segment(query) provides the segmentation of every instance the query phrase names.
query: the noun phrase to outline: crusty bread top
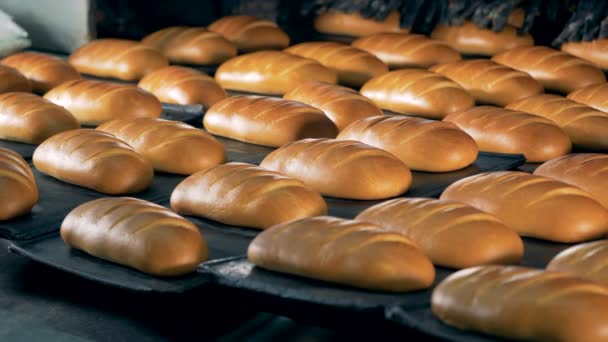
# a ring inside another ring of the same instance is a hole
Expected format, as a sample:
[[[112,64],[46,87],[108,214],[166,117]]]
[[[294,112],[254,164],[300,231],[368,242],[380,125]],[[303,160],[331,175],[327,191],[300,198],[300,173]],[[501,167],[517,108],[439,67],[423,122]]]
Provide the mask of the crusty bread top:
[[[32,82],[33,90],[40,93],[44,93],[54,87],[68,80],[80,79],[81,77],[77,70],[66,61],[58,58],[43,54],[34,52],[21,52],[9,56],[0,61],[4,64],[15,68]]]
[[[232,41],[238,40],[243,33],[256,27],[273,27],[278,28],[277,24],[271,21],[258,18],[254,16],[244,15],[233,15],[231,16],[225,16],[215,21],[208,26],[209,30],[220,34]]]
[[[36,193],[38,193],[35,179],[32,170],[25,160],[17,153],[7,149],[0,147],[0,182],[2,182],[2,178],[7,178],[15,181],[30,189]]]
[[[0,93],[9,92],[32,92],[32,87],[30,81],[15,68],[0,64]]]
[[[552,259],[547,266],[547,270],[566,272],[597,283],[604,286],[608,286],[608,240],[601,240],[573,246],[561,252]]]
[[[608,83],[601,83],[599,84],[592,85],[573,91],[568,95],[568,99],[581,103],[601,111],[608,114]]]
[[[550,94],[541,94],[529,97],[512,103],[505,107],[508,109],[522,111],[544,117],[554,122],[563,127],[576,124],[590,118],[608,118],[607,114],[591,108],[587,106],[568,99],[558,95]]]

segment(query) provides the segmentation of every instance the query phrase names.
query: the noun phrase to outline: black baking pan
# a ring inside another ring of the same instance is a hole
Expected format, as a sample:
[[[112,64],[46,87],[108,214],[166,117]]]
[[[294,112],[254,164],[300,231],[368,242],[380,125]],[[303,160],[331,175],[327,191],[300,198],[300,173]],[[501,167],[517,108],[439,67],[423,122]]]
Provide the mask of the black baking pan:
[[[34,145],[16,142],[4,140],[0,140],[0,148],[5,148],[17,153],[27,160],[31,159],[33,155],[35,150],[39,145]]]

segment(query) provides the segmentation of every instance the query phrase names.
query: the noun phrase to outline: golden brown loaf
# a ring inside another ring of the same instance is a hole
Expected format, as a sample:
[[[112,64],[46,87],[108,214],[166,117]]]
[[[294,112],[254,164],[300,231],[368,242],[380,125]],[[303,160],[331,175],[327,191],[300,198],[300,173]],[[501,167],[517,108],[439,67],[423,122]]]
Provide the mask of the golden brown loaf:
[[[433,313],[446,324],[465,330],[472,330],[507,338],[535,341],[544,341],[595,342],[604,341],[608,338],[606,330],[608,313],[608,288],[592,283],[562,272],[553,272],[514,266],[479,266],[454,273],[438,285],[433,292],[431,301]]]
[[[558,50],[543,46],[536,46],[513,49],[494,56],[491,60],[504,65],[527,73],[542,84],[546,89],[566,93],[592,84],[605,83],[606,79],[603,72],[598,68],[583,60]]]
[[[297,56],[280,51],[259,51],[230,59],[221,65],[216,72],[215,77],[219,84],[226,89],[264,94],[282,95],[301,83],[309,81],[321,81],[335,84],[337,80],[336,73],[313,60]]]
[[[382,32],[406,32],[409,30],[400,28],[400,16],[399,12],[395,10],[390,13],[384,20],[379,21],[374,18],[365,18],[357,13],[348,13],[331,11],[318,15],[314,21],[314,26],[315,30],[322,33],[360,37]]]
[[[284,50],[286,52],[315,60],[327,67],[337,72],[339,82],[349,86],[359,87],[373,77],[388,72],[388,66],[375,56],[367,52],[344,44],[333,42],[305,42],[290,47]]]
[[[411,184],[411,172],[403,162],[387,152],[356,141],[346,141],[330,139],[305,139],[288,144],[272,152],[262,162],[260,166],[300,180],[315,190],[325,195],[340,198],[368,200],[389,198],[397,196],[407,191]]]
[[[410,239],[400,234],[388,233],[380,227],[370,223],[323,216],[305,219],[275,226],[261,233],[253,240],[248,249],[248,259],[258,266],[266,269],[367,289],[400,292],[420,290],[431,286],[435,276],[434,267]]]
[[[422,198],[400,198],[381,203],[371,207],[360,213],[355,219],[361,221],[371,222],[389,231],[402,234],[414,241],[431,260],[434,264],[446,267],[457,268],[463,268],[485,264],[507,264],[518,263],[524,255],[524,247],[523,242],[516,232],[506,226],[496,217],[465,204],[450,201]]]
[[[28,213],[37,202],[39,197],[38,189],[32,171],[27,163],[21,156],[14,152],[0,147],[0,221],[10,219]]]
[[[156,171],[189,175],[199,171],[209,169],[226,161],[224,146],[211,135],[184,123],[152,118],[141,118],[137,119],[114,120],[101,125],[97,129],[111,134],[128,144],[150,162]]]
[[[562,182],[573,185],[586,191],[597,201],[608,208],[608,154],[584,153],[579,154],[572,154],[553,159],[544,163],[535,170],[533,174],[555,179]]]
[[[234,42],[239,50],[247,52],[261,50],[282,49],[287,47],[290,41],[289,36],[273,22],[246,15],[234,15],[224,17],[217,20],[209,25],[208,29],[213,32],[220,34],[230,41]]]
[[[283,96],[284,99],[301,102],[316,108],[322,110],[329,119],[335,124],[339,131],[343,129],[350,124],[361,119],[369,117],[383,115],[383,111],[369,99],[361,95],[354,90],[350,88],[321,82],[311,81],[299,85]]]
[[[552,121],[541,117],[523,112],[489,106],[479,106],[472,109],[448,115],[444,120],[453,123],[474,138],[481,151],[505,153],[523,154],[529,162],[541,162],[569,153],[571,149],[571,141],[567,134]]]
[[[606,133],[608,130],[608,114],[599,111],[557,95],[547,94],[542,94],[520,100],[510,104],[505,108],[527,112],[544,117],[554,122],[561,127],[569,136],[574,146],[580,148],[594,150],[608,150],[608,136]]]
[[[118,39],[98,39],[90,42],[82,46],[71,54],[68,60],[79,72],[96,76],[101,77],[115,78],[129,81],[138,80],[150,72],[168,65],[168,60],[158,51],[152,47],[143,44],[137,41]]]
[[[520,7],[518,7],[514,9],[513,10],[509,16],[508,19],[507,23],[512,26],[516,28],[521,28],[523,25],[525,20],[525,16],[526,14],[524,9]]]
[[[430,39],[423,35],[417,34],[397,33],[385,32],[375,34],[360,38],[351,43],[352,46],[368,52],[374,55],[385,63],[392,69],[415,67],[427,68],[433,65],[461,60],[460,53],[450,47],[442,41]]]
[[[30,82],[27,78],[14,68],[4,65],[0,64],[0,93],[11,92],[32,92],[32,87]]]
[[[162,102],[182,105],[201,104],[206,108],[227,97],[226,93],[217,83],[215,79],[205,74],[194,69],[176,66],[169,66],[157,70],[145,76],[138,84],[139,87],[153,94]]]
[[[579,103],[581,103],[606,113],[608,113],[608,83],[602,83],[588,86],[584,88],[579,89],[569,94],[568,98]]]
[[[74,67],[65,61],[48,55],[32,52],[20,52],[5,58],[1,62],[16,69],[30,81],[32,86],[32,90],[37,93],[43,94],[62,83],[71,80],[80,79],[81,77]]]
[[[320,110],[302,103],[273,97],[251,96],[232,96],[217,103],[206,112],[203,119],[205,129],[212,134],[250,143],[274,147],[279,147],[290,142],[306,138],[334,138],[338,132],[332,121]]]
[[[99,192],[114,195],[140,192],[149,187],[153,180],[153,169],[150,163],[125,143],[108,133],[90,129],[79,129],[60,133],[44,141],[35,151],[33,157],[33,163],[39,171],[68,183],[92,189]]]
[[[132,85],[124,85],[113,83],[90,80],[76,80],[66,82],[46,93],[44,98],[69,110],[82,125],[95,126],[111,120],[118,119],[139,118],[143,117],[156,118],[160,116],[162,111],[162,106],[156,97],[149,93]]]
[[[31,144],[38,144],[42,142],[52,135],[65,131],[79,128],[79,124],[72,114],[62,107],[54,104],[38,96],[29,93],[17,92],[5,93],[0,95],[0,139],[14,141]]]
[[[96,257],[134,268],[140,271],[157,276],[176,276],[194,272],[199,264],[207,259],[208,251],[206,242],[196,226],[170,210],[155,204],[135,198],[121,197],[117,198],[103,198],[85,203],[77,207],[68,214],[62,223],[60,233],[66,244]]]
[[[360,90],[361,94],[372,100],[380,107],[398,113],[425,117],[435,119],[441,119],[450,113],[468,109],[475,105],[475,100],[469,93],[456,83],[445,77],[436,73],[420,69],[404,69],[387,73],[376,77],[367,82]]]
[[[608,39],[596,39],[591,41],[569,42],[564,43],[561,47],[561,50],[565,52],[588,61],[605,70],[608,70],[608,54],[605,53],[608,49]]]
[[[171,198],[171,208],[182,214],[200,216],[228,224],[265,229],[277,224],[291,221],[303,218],[327,214],[327,206],[320,194],[312,190],[299,181],[269,170],[253,165],[241,163],[229,163],[204,171],[199,172],[189,177],[180,183],[173,192]]]
[[[567,184],[544,177],[537,176],[522,172],[513,172],[505,171],[480,174],[463,179],[452,184],[441,194],[441,199],[450,200],[465,203],[487,212],[495,215],[511,228],[515,230],[521,235],[559,242],[572,243],[596,238],[608,233],[608,211],[583,190]]]
[[[508,25],[500,32],[496,32],[492,30],[479,27],[471,22],[466,22],[460,26],[452,26],[440,25],[431,33],[431,38],[443,41],[462,54],[490,56],[515,48],[525,46],[532,46],[535,42],[530,34],[519,35],[516,28]]]
[[[387,115],[364,119],[351,124],[338,135],[337,139],[344,140],[355,140],[386,151],[392,154],[402,161],[412,170],[435,172],[444,172],[457,170],[468,166],[476,160],[478,153],[478,148],[475,140],[455,125],[450,123],[435,121],[419,118]]]
[[[485,59],[476,59],[474,60],[466,60],[433,66],[429,70],[439,73],[451,79],[468,91],[479,103],[486,104],[492,104],[500,106],[504,106],[512,102],[544,92],[542,85],[527,74]]]
[[[142,43],[153,47],[158,50],[172,62],[202,65],[214,65],[219,64],[230,58],[236,56],[237,52],[236,46],[221,35],[217,33],[209,31],[202,27],[173,26],[154,32],[142,39]]]
[[[566,272],[587,280],[593,281],[604,286],[608,286],[608,268],[606,264],[608,260],[608,240],[597,241],[581,244],[571,247],[563,251],[553,258],[547,266],[547,270]]]

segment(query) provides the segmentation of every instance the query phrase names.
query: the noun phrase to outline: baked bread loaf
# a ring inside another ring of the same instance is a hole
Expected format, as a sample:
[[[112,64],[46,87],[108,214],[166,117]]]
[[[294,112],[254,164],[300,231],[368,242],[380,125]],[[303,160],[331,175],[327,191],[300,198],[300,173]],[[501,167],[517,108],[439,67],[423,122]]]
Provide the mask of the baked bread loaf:
[[[546,89],[566,93],[593,84],[602,83],[606,83],[606,78],[602,70],[581,59],[551,48],[543,46],[535,46],[514,49],[495,55],[492,60],[508,67],[525,72],[541,83]]]
[[[320,14],[315,18],[314,23],[315,30],[322,33],[349,36],[360,37],[382,32],[408,32],[408,30],[400,28],[400,15],[398,11],[394,10],[383,20],[379,21],[374,18],[365,18],[357,13],[348,13],[332,11]]]
[[[299,85],[284,95],[283,99],[297,101],[322,110],[325,114],[336,126],[340,131],[352,123],[364,118],[383,115],[383,111],[369,99],[361,95],[354,90],[350,88],[321,82],[311,81]]]
[[[224,146],[212,136],[204,131],[195,128],[185,123],[151,118],[141,118],[137,119],[114,120],[101,125],[97,129],[111,134],[128,144],[151,163],[156,171],[188,175],[214,167],[226,161],[226,156]]]
[[[108,133],[90,129],[79,129],[59,133],[44,141],[35,151],[33,157],[33,163],[38,170],[48,175],[68,183],[92,189],[102,193],[114,195],[140,192],[149,187],[153,180],[153,169],[150,163],[127,144]]]
[[[143,118],[141,117],[158,118],[162,112],[162,106],[156,97],[149,93],[132,85],[126,85],[90,80],[75,80],[66,82],[46,93],[44,98],[70,111],[82,125],[95,126],[114,119]]]
[[[173,26],[152,33],[142,39],[142,43],[153,47],[159,51],[172,62],[177,63],[183,63],[201,65],[217,65],[232,57],[236,56],[237,52],[235,44],[229,41],[221,35],[217,33],[209,31],[202,27]]]
[[[274,147],[279,147],[290,142],[306,138],[334,138],[338,132],[331,120],[320,110],[302,103],[273,97],[251,96],[232,96],[217,103],[206,112],[203,119],[204,128],[212,134],[250,143]]]
[[[100,77],[114,78],[127,81],[131,81],[138,80],[150,72],[168,65],[168,60],[158,51],[152,47],[143,44],[137,41],[118,39],[96,39],[82,46],[71,54],[68,60],[79,72]]]
[[[264,94],[282,95],[301,83],[309,81],[320,81],[334,84],[338,81],[336,73],[313,60],[297,56],[280,51],[259,51],[230,59],[221,65],[216,72],[215,77],[219,84],[226,89]]]
[[[581,103],[601,111],[608,114],[608,83],[602,83],[588,86],[584,88],[579,89],[569,94],[568,98],[579,103]]]
[[[199,172],[182,181],[174,190],[171,197],[171,208],[182,214],[199,216],[228,224],[265,229],[277,224],[283,223],[303,218],[327,214],[327,206],[320,194],[312,190],[299,181],[269,170],[253,165],[241,163],[228,163],[208,170]]]
[[[429,70],[443,75],[457,83],[465,89],[481,104],[492,104],[500,106],[505,106],[510,103],[530,96],[542,93],[543,89],[542,85],[527,74],[485,59],[474,59],[442,64],[431,67]]]
[[[608,240],[597,241],[576,245],[561,252],[552,259],[547,266],[547,270],[566,272],[577,276],[583,279],[589,280],[604,286],[608,286],[608,268],[605,266],[608,259]]]
[[[525,11],[522,7],[518,7],[514,9],[513,9],[511,13],[508,18],[507,23],[512,26],[516,28],[520,28],[523,26],[525,19],[525,15],[526,15]]]
[[[449,276],[436,287],[432,295],[432,313],[445,323],[463,330],[473,330],[492,335],[513,339],[541,341],[605,341],[608,309],[608,289],[599,285],[562,272],[551,272],[524,267],[496,266],[481,266],[460,271]]]
[[[451,123],[428,120],[420,118],[387,115],[364,119],[351,124],[338,135],[337,140],[355,140],[386,151],[392,154],[402,161],[408,168],[419,171],[438,172],[446,172],[461,169],[470,165],[477,159],[478,149],[476,142],[466,133]]]
[[[360,90],[361,94],[369,98],[382,108],[398,113],[425,117],[435,119],[441,119],[450,113],[468,109],[475,105],[475,99],[458,84],[439,74],[421,69],[404,69],[391,72],[375,77],[366,83]]]
[[[506,171],[479,174],[458,181],[449,186],[441,195],[441,199],[466,203],[496,216],[521,235],[558,242],[573,243],[600,237],[608,232],[608,211],[588,193],[576,187],[544,177],[532,175],[527,173]]]
[[[460,53],[450,47],[442,41],[430,39],[424,35],[401,33],[383,32],[363,37],[353,41],[351,45],[374,55],[388,65],[392,69],[396,69],[412,67],[428,68],[433,65],[461,60]]]
[[[506,264],[519,263],[524,253],[524,244],[516,232],[504,225],[500,220],[493,216],[465,204],[455,202],[424,198],[399,198],[375,205],[361,212],[354,220],[370,222],[382,227],[388,231],[402,234],[414,241],[431,260],[436,265],[458,269],[485,264]]]
[[[39,144],[51,136],[61,132],[79,128],[79,124],[72,114],[62,107],[54,104],[38,96],[29,93],[17,92],[5,93],[0,95],[0,139],[14,141],[31,144]]]
[[[388,233],[380,227],[373,224],[324,216],[304,219],[275,226],[261,233],[253,240],[248,249],[248,259],[257,266],[267,269],[366,289],[399,292],[412,291],[427,288],[432,285],[435,275],[434,267],[411,240],[400,234]]]
[[[496,32],[490,29],[481,28],[471,22],[467,21],[460,26],[453,26],[441,25],[437,26],[431,34],[431,38],[443,41],[456,50],[463,54],[470,55],[492,56],[501,52],[520,47],[534,45],[534,39],[530,34],[519,35],[516,28],[507,24],[502,32]]]
[[[31,82],[32,90],[37,93],[43,94],[62,83],[71,80],[82,78],[76,69],[64,60],[40,53],[30,52],[20,52],[7,57],[2,60],[2,64],[15,68]]]
[[[474,138],[480,150],[488,152],[523,154],[528,162],[542,162],[569,153],[571,149],[571,141],[567,134],[552,121],[538,116],[522,112],[490,106],[479,106],[472,109],[448,115],[444,120],[453,123]]]
[[[405,164],[395,157],[387,152],[356,141],[346,141],[330,139],[305,139],[288,144],[270,153],[262,162],[260,166],[300,180],[315,190],[325,195],[339,198],[369,200],[389,198],[394,197],[406,192],[409,188],[412,180],[411,173]]]
[[[2,189],[0,192],[0,221],[7,220],[23,215],[29,212],[37,202],[39,197],[39,193],[33,173],[26,161],[18,154],[8,149],[0,148],[0,185]]]
[[[520,100],[509,104],[506,108],[525,112],[544,117],[554,122],[561,127],[569,136],[574,146],[578,148],[593,150],[608,150],[608,120],[608,114],[599,111],[557,95],[546,94],[542,94]]]
[[[226,92],[216,83],[215,79],[203,73],[191,68],[176,66],[170,66],[156,70],[146,75],[138,84],[139,87],[153,94],[162,102],[183,105],[201,104],[206,108],[227,97]]]
[[[580,188],[587,192],[597,201],[608,208],[608,154],[586,153],[572,154],[553,159],[544,163],[535,170],[533,174],[554,179]]]
[[[289,47],[283,51],[317,61],[326,67],[337,72],[339,83],[354,87],[359,87],[373,77],[388,72],[388,66],[375,56],[362,50],[344,44],[333,42],[306,42]]]
[[[590,62],[604,70],[608,70],[608,55],[605,53],[608,48],[608,39],[597,39],[590,41],[566,42],[561,46],[561,50],[565,52]]]
[[[176,276],[194,272],[199,264],[207,259],[208,251],[206,242],[196,226],[167,208],[135,198],[121,197],[117,198],[103,198],[85,203],[77,207],[68,214],[62,223],[60,233],[66,244],[96,257],[127,266],[155,276]]]
[[[14,68],[4,65],[0,64],[0,93],[11,92],[32,92],[32,87],[30,82],[27,78]]]
[[[248,52],[262,50],[282,49],[287,47],[290,41],[289,36],[273,22],[246,15],[234,15],[232,16],[226,16],[217,20],[209,25],[208,29],[213,32],[220,34],[230,41],[235,43],[239,51]]]

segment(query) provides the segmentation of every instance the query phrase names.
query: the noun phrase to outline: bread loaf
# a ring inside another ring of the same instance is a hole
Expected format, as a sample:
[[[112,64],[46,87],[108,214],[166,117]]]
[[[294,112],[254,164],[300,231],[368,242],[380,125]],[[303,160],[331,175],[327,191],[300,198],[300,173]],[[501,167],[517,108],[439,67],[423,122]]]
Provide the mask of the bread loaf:
[[[520,100],[510,104],[505,108],[527,112],[544,117],[554,122],[561,127],[567,133],[575,147],[584,149],[597,150],[608,150],[608,137],[606,133],[608,130],[608,114],[593,109],[585,105],[578,103],[557,95],[546,94],[542,94]]]
[[[468,109],[475,105],[475,99],[458,84],[437,73],[419,69],[404,69],[387,73],[376,77],[367,82],[360,90],[361,94],[369,98],[382,108],[398,113],[425,117],[435,119],[441,119],[450,113]]]
[[[514,8],[508,18],[507,23],[512,26],[519,29],[520,28],[524,25],[525,17],[526,14],[524,9],[521,7],[516,7],[518,8]]]
[[[608,232],[608,212],[600,203],[596,201],[586,192],[570,185],[544,177],[532,175],[522,172],[504,172],[484,173],[459,180],[448,187],[441,195],[441,199],[466,203],[496,216],[521,235],[558,242],[573,243],[600,237]]]
[[[565,52],[588,61],[594,64],[598,67],[608,71],[608,55],[605,53],[608,48],[608,39],[596,39],[591,41],[567,42],[561,46],[561,50]]]
[[[236,56],[237,52],[236,46],[221,35],[217,33],[209,31],[202,27],[173,26],[152,33],[141,40],[143,44],[153,47],[159,51],[172,62],[177,63],[183,63],[201,65],[217,65],[232,57]]]
[[[308,81],[321,81],[335,84],[337,80],[336,73],[313,60],[278,51],[259,51],[230,59],[221,65],[216,72],[215,77],[219,84],[224,88],[234,90],[265,94],[283,95],[301,83]]]
[[[176,276],[194,272],[199,264],[207,259],[208,251],[206,242],[196,226],[168,209],[152,203],[134,198],[120,197],[118,198],[103,198],[85,203],[77,207],[67,215],[61,226],[60,234],[65,243],[72,247],[83,251],[93,256],[130,267],[155,276]]]
[[[270,97],[254,96],[234,96],[218,102],[205,113],[203,120],[204,128],[212,134],[250,143],[274,147],[279,147],[290,142],[306,138],[334,138],[337,134],[337,129],[330,119],[317,109],[299,102]]]
[[[442,41],[434,40],[419,34],[412,34],[384,32],[363,37],[353,41],[351,45],[374,55],[385,63],[392,69],[396,69],[412,67],[428,68],[433,65],[461,60],[460,54]]]
[[[547,270],[566,272],[587,280],[595,282],[605,287],[608,286],[608,268],[605,266],[608,259],[608,240],[597,241],[576,245],[563,251],[553,258],[547,266]]]
[[[602,83],[588,86],[577,90],[569,94],[568,98],[579,103],[581,103],[596,109],[605,113],[608,113],[608,83]]]
[[[446,324],[465,330],[473,330],[492,335],[513,339],[541,341],[605,341],[607,336],[606,330],[608,310],[608,289],[562,272],[550,272],[528,268],[512,266],[479,266],[454,273],[438,285],[433,292],[431,301],[433,314]]]
[[[211,135],[184,123],[152,118],[142,118],[138,119],[114,120],[101,125],[97,129],[111,134],[128,144],[151,163],[156,171],[188,175],[214,167],[226,161],[224,146]]]
[[[230,41],[235,43],[239,51],[248,52],[262,50],[282,49],[288,46],[290,41],[289,36],[273,22],[246,15],[234,15],[232,16],[226,16],[217,20],[209,25],[208,29],[213,32],[220,34]]]
[[[382,227],[388,231],[402,234],[414,241],[435,265],[453,268],[463,268],[485,264],[505,264],[518,263],[524,255],[524,245],[517,233],[503,224],[500,220],[493,216],[467,205],[455,202],[421,198],[400,198],[381,203],[364,210],[355,219],[361,221],[370,222]]]
[[[260,166],[300,180],[315,190],[325,195],[340,198],[368,200],[389,198],[397,196],[407,191],[411,184],[411,173],[405,164],[395,157],[387,152],[355,141],[345,141],[330,139],[305,139],[288,144],[270,153],[262,162]]]
[[[32,89],[35,93],[43,94],[62,83],[71,80],[81,79],[81,77],[74,67],[65,61],[48,55],[32,52],[20,52],[7,57],[2,60],[2,64],[15,68],[31,82]]]
[[[38,144],[55,134],[65,131],[79,128],[78,122],[71,113],[62,107],[56,105],[38,96],[29,93],[15,92],[10,93],[5,93],[0,95],[0,139],[14,141],[31,144]]]
[[[200,216],[228,224],[264,229],[268,228],[274,225],[308,217],[327,214],[327,206],[320,194],[312,190],[299,181],[253,165],[241,163],[229,163],[205,171],[201,171],[187,178],[176,187],[171,196],[171,208],[182,214]]]
[[[102,77],[113,78],[129,81],[139,80],[147,74],[157,69],[167,66],[168,62],[167,58],[154,48],[135,41],[119,39],[98,39],[90,42],[82,46],[71,54],[68,61],[72,65],[81,73]]]
[[[534,39],[530,34],[519,35],[516,28],[507,24],[503,31],[497,32],[489,29],[481,28],[471,22],[466,22],[460,26],[438,25],[431,34],[431,38],[443,41],[456,50],[463,54],[472,55],[491,56],[514,48],[534,45]]]
[[[340,131],[353,122],[368,117],[383,115],[382,110],[375,105],[372,101],[349,88],[321,82],[311,81],[299,85],[284,95],[283,98],[289,100],[297,101],[322,110],[325,114],[336,126]]]
[[[26,161],[18,154],[8,149],[0,148],[0,187],[3,191],[0,191],[0,221],[4,220],[8,220],[18,216],[23,215],[29,212],[37,202],[39,197],[38,189],[32,171]]]
[[[32,92],[32,87],[30,81],[24,76],[20,72],[13,68],[5,65],[0,64],[0,93],[11,92]]]
[[[359,87],[371,78],[388,72],[388,66],[375,56],[362,50],[346,45],[334,42],[306,42],[289,47],[283,51],[307,58],[314,59],[326,67],[337,72],[339,82],[346,85],[354,87]]]
[[[99,192],[112,195],[141,192],[150,186],[153,180],[153,169],[150,163],[125,143],[108,133],[90,129],[80,129],[60,133],[44,141],[35,151],[33,157],[33,163],[38,170],[48,175],[68,183],[92,189]]]
[[[397,116],[378,116],[358,121],[350,125],[339,134],[337,140],[355,140],[386,151],[392,154],[402,161],[408,168],[419,171],[440,172],[454,171],[468,166],[476,160],[478,153],[478,148],[474,139],[451,123],[428,120],[420,118]]]
[[[153,95],[132,85],[126,85],[90,80],[76,80],[66,82],[46,93],[44,98],[70,111],[82,125],[95,126],[111,120],[118,119],[139,118],[143,117],[156,118],[160,116],[162,111],[162,105]]]
[[[414,244],[411,240],[400,234],[388,233],[374,224],[330,217],[313,217],[275,226],[261,233],[253,240],[248,249],[248,259],[257,266],[267,269],[366,289],[399,292],[419,290],[430,287],[435,277],[435,271],[431,263]]]
[[[439,73],[451,79],[468,91],[480,104],[492,104],[500,106],[504,106],[512,102],[534,95],[542,93],[543,89],[542,85],[527,74],[507,67],[485,59],[474,59],[442,64],[431,67],[429,70]]]
[[[571,149],[571,142],[567,134],[552,121],[538,116],[522,112],[490,106],[479,106],[466,111],[450,114],[443,120],[453,123],[474,138],[480,150],[490,152],[523,154],[529,162],[542,162],[569,153]]]
[[[215,79],[194,69],[176,66],[169,66],[157,70],[145,76],[138,84],[139,87],[154,94],[161,102],[184,105],[201,104],[206,108],[227,97],[226,92],[216,83]]]
[[[409,30],[400,28],[400,15],[398,11],[394,10],[383,20],[377,20],[374,18],[364,18],[358,13],[348,13],[332,11],[320,14],[314,19],[314,26],[315,30],[322,33],[340,35],[360,37],[382,32],[406,32]]]
[[[571,154],[553,159],[544,163],[535,170],[533,174],[554,179],[580,188],[587,192],[597,201],[608,208],[608,155],[604,154],[585,153],[579,154]]]
[[[558,50],[543,46],[535,46],[513,49],[496,55],[491,59],[496,62],[504,65],[527,73],[542,84],[546,89],[566,93],[593,84],[602,83],[606,83],[606,78],[600,69],[583,60]]]

